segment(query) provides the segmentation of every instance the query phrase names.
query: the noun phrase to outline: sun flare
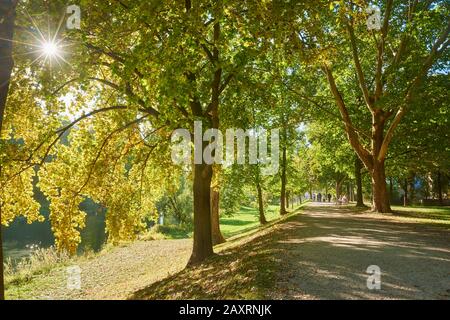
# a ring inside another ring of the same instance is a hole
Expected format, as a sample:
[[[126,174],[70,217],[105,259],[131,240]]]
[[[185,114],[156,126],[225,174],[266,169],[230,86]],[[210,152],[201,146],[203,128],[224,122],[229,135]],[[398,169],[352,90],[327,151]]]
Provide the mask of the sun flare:
[[[52,41],[43,41],[41,45],[41,50],[43,54],[47,58],[53,58],[59,55],[60,49],[57,43],[56,43]]]

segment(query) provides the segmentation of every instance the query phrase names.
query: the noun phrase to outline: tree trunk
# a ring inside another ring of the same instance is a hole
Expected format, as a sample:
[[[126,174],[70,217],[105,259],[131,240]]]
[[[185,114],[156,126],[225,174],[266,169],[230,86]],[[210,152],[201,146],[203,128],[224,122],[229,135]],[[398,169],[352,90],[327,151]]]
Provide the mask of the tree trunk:
[[[357,192],[357,202],[356,206],[359,207],[365,207],[364,200],[363,202],[362,182],[362,176],[361,172],[363,165],[361,161],[358,157],[356,157],[355,164],[355,173]]]
[[[349,187],[349,199],[352,203],[354,201],[353,188],[353,186],[351,182],[348,183]]]
[[[217,245],[226,242],[226,241],[221,232],[220,227],[220,221],[219,206],[220,196],[219,191],[218,191],[213,188],[211,188],[211,221],[212,235],[212,239],[213,245]]]
[[[211,203],[210,199],[211,189],[211,183],[213,170],[211,165],[203,164],[194,164],[194,182],[193,186],[194,196],[194,224],[193,251],[189,261],[189,265],[197,264],[209,257],[213,255],[212,233],[211,226]]]
[[[286,208],[289,209],[292,201],[290,193],[290,191],[286,191]]]
[[[393,190],[393,179],[391,176],[389,179],[389,197],[391,202],[392,202],[394,197]]]
[[[437,175],[437,185],[438,197],[440,205],[443,205],[443,196],[441,176],[441,172],[442,171],[438,170]]]
[[[404,181],[403,191],[404,189],[403,205],[406,207],[408,204],[408,182],[406,178]]]
[[[287,214],[286,205],[286,189],[287,179],[286,175],[287,155],[287,151],[285,146],[283,147],[282,166],[281,183],[280,204],[280,215],[284,215]]]
[[[0,2],[0,81],[0,138],[2,133],[3,122],[12,70],[14,65],[13,57],[12,56],[14,29],[17,0],[4,0]],[[2,221],[2,209],[0,205],[0,300],[4,300],[5,297],[4,292],[3,248],[2,229],[1,231]],[[2,173],[2,168],[0,163],[0,177]]]
[[[342,180],[338,179],[337,181],[336,179],[336,198],[339,199],[341,195],[341,190]]]
[[[409,182],[410,190],[409,188],[410,193],[409,200],[412,205],[415,200],[415,175],[413,172],[410,177]]]
[[[374,165],[372,173],[372,178],[373,200],[373,210],[380,213],[390,213],[391,209],[387,190],[386,185],[386,180],[384,162],[374,161]]]
[[[259,211],[259,223],[263,225],[267,223],[267,222],[264,211],[263,195],[262,188],[259,182],[257,182],[258,203]]]
[[[388,213],[392,212],[391,210],[388,191],[387,192],[385,169],[385,163],[384,156],[382,160],[379,159],[380,153],[383,147],[384,135],[384,129],[386,118],[385,114],[382,110],[378,110],[373,113],[372,128],[372,150],[371,173],[372,177],[373,205],[373,210],[380,213]]]
[[[350,184],[348,183],[346,184],[347,194],[348,199],[349,201],[353,200],[351,198],[351,191]]]

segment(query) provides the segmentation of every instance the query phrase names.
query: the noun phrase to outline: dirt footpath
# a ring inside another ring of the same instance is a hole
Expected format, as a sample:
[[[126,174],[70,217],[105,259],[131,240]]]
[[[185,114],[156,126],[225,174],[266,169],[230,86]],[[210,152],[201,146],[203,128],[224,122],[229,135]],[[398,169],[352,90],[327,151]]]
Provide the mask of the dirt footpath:
[[[283,226],[285,234],[277,243],[279,255],[277,259],[279,266],[277,274],[277,285],[272,297],[276,299],[450,299],[450,232],[446,229],[413,223],[382,220],[339,207],[314,205],[304,210],[304,214],[299,215]],[[368,290],[367,285],[368,275],[365,270],[372,265],[380,266],[381,272],[381,290]]]

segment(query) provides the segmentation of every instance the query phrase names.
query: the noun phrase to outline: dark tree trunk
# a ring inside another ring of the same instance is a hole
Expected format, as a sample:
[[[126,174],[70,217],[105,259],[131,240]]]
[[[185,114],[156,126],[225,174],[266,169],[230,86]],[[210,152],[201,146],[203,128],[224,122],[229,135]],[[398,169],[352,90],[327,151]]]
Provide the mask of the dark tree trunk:
[[[286,191],[286,207],[287,209],[290,208],[291,204],[292,201],[291,196],[289,191]]]
[[[353,186],[351,182],[349,182],[349,198],[352,203],[354,201]]]
[[[280,214],[283,215],[287,214],[286,205],[286,189],[287,179],[286,175],[287,157],[287,151],[285,146],[283,147],[282,166],[281,183],[280,204]]]
[[[219,191],[215,190],[211,187],[211,221],[212,235],[212,239],[213,245],[217,245],[226,242],[226,241],[221,232],[220,227],[220,219],[219,206],[220,196]]]
[[[394,197],[393,190],[393,179],[391,176],[389,179],[389,197],[391,202],[392,202]]]
[[[415,175],[416,174],[412,173],[409,179],[409,192],[410,190],[409,200],[412,205],[415,200]]]
[[[386,184],[386,180],[384,162],[380,162],[375,160],[373,169],[372,174],[373,203],[373,210],[380,213],[390,213],[391,209],[387,189]]]
[[[261,185],[258,181],[257,184],[258,201],[259,213],[259,221],[262,225],[267,223],[267,222],[264,211],[263,194]]]
[[[351,188],[349,183],[346,184],[347,192],[348,200],[351,201],[352,201],[351,194]]]
[[[12,42],[14,34],[14,29],[17,0],[2,0],[0,3],[0,137],[2,129],[5,110],[12,70],[14,65],[12,54],[13,47]],[[0,300],[4,300],[5,297],[4,292],[3,248],[2,229],[1,231],[2,221],[2,209],[0,205]],[[2,168],[0,163],[0,177],[2,173]]]
[[[197,264],[209,257],[213,255],[212,235],[211,224],[211,202],[210,198],[211,192],[211,183],[213,170],[211,165],[201,164],[194,164],[194,182],[193,186],[194,196],[194,224],[193,251],[189,263],[189,265]]]
[[[364,200],[363,202],[362,182],[362,174],[361,172],[363,165],[360,159],[357,157],[355,161],[355,173],[357,192],[357,202],[356,206],[359,207],[365,207]]]
[[[440,205],[443,205],[443,199],[442,182],[441,172],[442,171],[438,170],[437,175],[437,185],[438,197]]]
[[[403,191],[404,189],[403,205],[406,207],[408,204],[408,183],[407,179],[404,180]]]

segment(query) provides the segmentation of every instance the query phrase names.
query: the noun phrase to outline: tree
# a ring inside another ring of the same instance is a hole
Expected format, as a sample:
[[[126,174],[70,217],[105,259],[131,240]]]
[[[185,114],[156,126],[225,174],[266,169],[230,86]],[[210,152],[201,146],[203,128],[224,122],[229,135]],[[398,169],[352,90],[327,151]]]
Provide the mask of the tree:
[[[79,209],[79,204],[86,196],[107,207],[107,230],[113,242],[132,239],[143,226],[143,220],[156,212],[155,203],[170,182],[157,184],[158,177],[172,177],[176,174],[171,163],[163,159],[170,159],[169,143],[172,129],[188,128],[193,136],[193,121],[200,121],[205,129],[220,127],[221,102],[228,86],[238,75],[244,66],[266,48],[270,42],[254,36],[262,28],[247,21],[254,21],[258,11],[254,2],[244,9],[238,1],[225,3],[204,1],[194,2],[187,0],[182,4],[176,1],[161,3],[144,1],[104,3],[83,2],[83,17],[81,30],[68,31],[61,29],[67,36],[70,47],[70,67],[60,61],[61,67],[33,74],[32,80],[40,81],[41,99],[45,99],[45,109],[55,116],[52,124],[36,146],[28,148],[29,154],[21,158],[21,172],[39,163],[39,186],[51,203],[51,220],[58,248],[74,252],[80,240],[80,230],[84,225],[85,214]],[[194,247],[190,263],[201,262],[212,254],[211,203],[211,182],[213,178],[213,166],[202,161],[193,165]],[[65,111],[57,99],[70,96],[74,101],[68,107],[74,117],[62,121],[60,114]],[[54,17],[64,4],[63,0],[46,3],[47,11]],[[40,10],[41,1],[36,0],[26,4],[35,11]],[[70,131],[67,145],[59,143],[62,137]],[[196,152],[203,153],[207,144],[205,140],[201,149]],[[108,19],[104,19],[104,12],[108,12]],[[39,25],[40,16],[35,19]]]
[[[377,2],[384,12],[384,19],[379,31],[368,31],[366,26],[368,17],[365,11],[365,1],[358,1],[348,4],[344,1],[334,2],[330,9],[322,7],[313,8],[307,12],[308,16],[320,16],[316,25],[301,30],[293,40],[306,61],[321,68],[326,77],[327,85],[338,108],[349,142],[372,176],[373,198],[373,209],[379,212],[391,212],[386,186],[385,162],[389,147],[394,139],[396,129],[411,106],[430,72],[437,69],[448,47],[450,26],[448,19],[448,8],[443,1],[410,1],[408,5],[388,0]],[[356,96],[344,88],[348,88],[349,80],[354,73],[361,93]],[[355,117],[362,122],[363,126],[358,128]],[[369,128],[370,132],[366,132],[364,128]],[[367,111],[359,107],[363,105]]]
[[[0,1],[0,59],[2,62],[0,66],[0,178],[2,175],[2,170],[4,158],[3,153],[3,143],[2,134],[3,122],[11,75],[13,68],[14,62],[12,54],[12,43],[14,31],[17,1],[15,0]],[[4,283],[3,258],[2,225],[2,206],[0,203],[0,300],[4,300]]]

